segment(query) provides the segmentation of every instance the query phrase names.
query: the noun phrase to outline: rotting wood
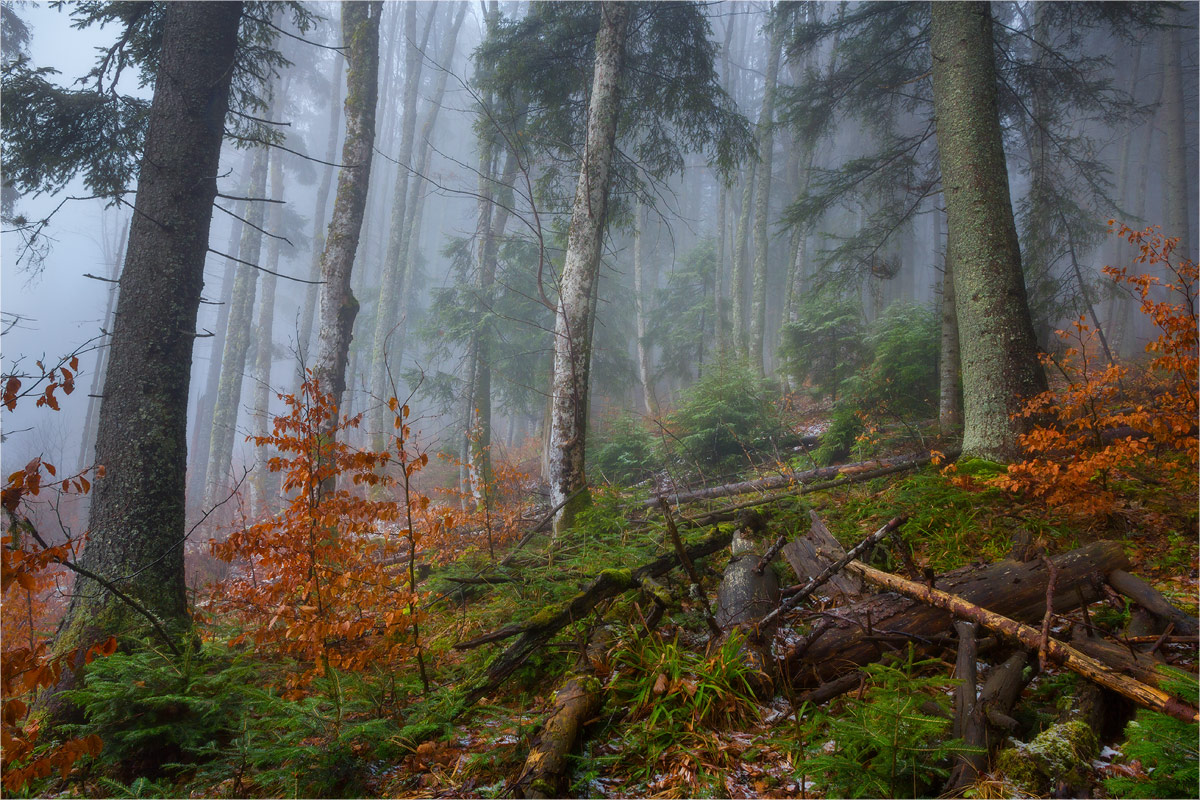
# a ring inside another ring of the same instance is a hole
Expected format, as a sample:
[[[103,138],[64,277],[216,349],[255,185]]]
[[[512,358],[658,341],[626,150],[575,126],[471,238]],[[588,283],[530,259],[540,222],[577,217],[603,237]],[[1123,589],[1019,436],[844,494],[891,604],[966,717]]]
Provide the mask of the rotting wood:
[[[810,511],[811,526],[804,536],[788,544],[783,550],[783,555],[801,581],[809,581],[821,573],[831,563],[845,556],[844,550],[815,511]],[[855,601],[862,596],[863,582],[853,575],[842,572],[831,576],[828,582],[835,604],[842,604]]]
[[[802,589],[794,594],[762,620],[762,627],[768,627],[775,623],[778,618],[789,611],[805,599],[828,580],[842,570],[848,563],[873,547],[893,530],[905,522],[903,517],[895,517],[878,530],[866,538],[819,574],[811,578]]]
[[[990,753],[997,749],[1009,733],[1018,725],[1009,715],[1028,680],[1024,670],[1029,661],[1029,655],[1023,650],[1018,650],[1002,663],[993,668],[974,702],[972,712],[967,718],[961,734],[966,750],[957,756],[944,796],[957,796],[965,788],[973,784],[977,776],[987,765]]]
[[[1158,655],[1139,651],[1127,645],[1098,638],[1090,638],[1079,635],[1074,630],[1070,642],[1073,647],[1091,657],[1106,664],[1110,669],[1152,686],[1159,686],[1161,679],[1156,667],[1166,662]]]
[[[718,591],[718,607],[715,620],[723,637],[736,630],[741,633],[741,654],[748,666],[753,670],[750,685],[756,696],[761,698],[769,696],[775,684],[773,665],[764,631],[760,630],[759,623],[768,612],[778,606],[780,587],[774,570],[758,571],[757,566],[761,559],[753,549],[753,545],[739,530],[731,542],[732,557],[725,570]]]
[[[958,645],[955,672],[955,677],[959,682],[954,693],[954,704],[955,710],[953,732],[954,738],[963,738],[967,729],[970,717],[975,713],[977,672],[976,671],[977,645],[976,637],[977,625],[971,621],[959,620],[954,623],[958,638]]]
[[[670,553],[633,570],[605,570],[591,584],[558,608],[548,608],[530,620],[504,629],[504,636],[496,637],[499,631],[471,641],[455,645],[455,649],[467,649],[481,643],[481,639],[493,641],[510,636],[518,636],[517,640],[491,662],[484,674],[466,694],[466,706],[472,705],[493,689],[524,662],[534,652],[552,639],[564,627],[583,618],[600,603],[634,588],[639,588],[644,577],[659,577],[678,565],[678,555]],[[732,539],[732,533],[717,532],[685,549],[686,554],[692,561],[712,554],[726,547]]]
[[[801,659],[788,661],[796,678],[802,684],[815,684],[879,659],[882,653],[879,644],[869,639],[873,630],[900,631],[911,635],[918,641],[942,634],[951,628],[953,619],[949,613],[892,593],[882,593],[840,609],[836,619],[830,617],[833,627],[812,643]],[[1044,612],[1046,569],[1040,561],[1021,562],[1003,561],[990,565],[969,565],[937,577],[936,586],[961,596],[971,602],[1022,621],[1040,621]],[[1121,543],[1108,541],[1094,543],[1052,558],[1058,571],[1056,605],[1063,606],[1082,597],[1090,603],[1099,597],[1099,590],[1091,575],[1129,566]]]
[[[1042,640],[1039,630],[972,603],[959,596],[918,584],[895,575],[877,570],[859,562],[853,562],[847,567],[870,581],[923,603],[945,609],[956,616],[976,622],[1005,638],[1035,650]],[[1047,648],[1050,657],[1072,671],[1126,697],[1139,705],[1187,722],[1199,722],[1200,718],[1196,708],[1163,691],[1120,674],[1095,659],[1064,643],[1051,639]]]
[[[1176,607],[1156,589],[1144,580],[1123,570],[1115,570],[1108,575],[1108,582],[1113,588],[1165,622],[1173,622],[1177,632],[1184,635],[1196,635],[1200,630],[1200,624],[1197,620]]]
[[[603,661],[608,644],[605,629],[601,628],[589,640],[578,660],[575,670],[565,680],[555,694],[552,707],[541,730],[532,742],[521,773],[511,788],[512,796],[520,798],[545,798],[562,797],[570,753],[585,726],[599,711],[602,704],[602,685],[597,673],[606,671]]]

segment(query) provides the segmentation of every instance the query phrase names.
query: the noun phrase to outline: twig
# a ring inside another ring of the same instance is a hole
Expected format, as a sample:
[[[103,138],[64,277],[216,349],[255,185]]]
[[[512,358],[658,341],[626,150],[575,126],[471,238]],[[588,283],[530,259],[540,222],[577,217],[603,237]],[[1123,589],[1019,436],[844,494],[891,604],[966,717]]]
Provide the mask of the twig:
[[[762,575],[767,566],[772,562],[782,548],[786,545],[787,539],[786,534],[781,534],[776,541],[763,555],[753,570],[756,575]]]
[[[666,526],[678,559],[691,579],[695,599],[701,607],[704,614],[706,623],[714,637],[719,637],[722,632],[712,615],[707,603],[699,592],[700,578],[683,544],[674,521],[670,506],[664,496],[659,495],[658,500],[659,505],[664,515]]]
[[[1049,655],[1050,627],[1053,614],[1053,598],[1057,576],[1057,568],[1049,557],[1043,554],[1041,559],[1047,568],[1048,576],[1045,598],[1045,612],[1042,620],[1040,645],[1038,649],[1039,663],[1039,671],[1045,671],[1048,665]]]

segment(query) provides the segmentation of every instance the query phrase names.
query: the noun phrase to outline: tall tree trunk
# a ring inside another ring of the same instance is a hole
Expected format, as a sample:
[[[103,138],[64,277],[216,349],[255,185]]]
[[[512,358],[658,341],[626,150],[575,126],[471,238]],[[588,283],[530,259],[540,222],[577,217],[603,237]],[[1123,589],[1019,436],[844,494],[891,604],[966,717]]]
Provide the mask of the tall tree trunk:
[[[1193,177],[1188,169],[1187,142],[1184,113],[1185,106],[1181,63],[1183,59],[1182,42],[1178,28],[1172,27],[1164,31],[1163,56],[1164,79],[1163,94],[1163,117],[1166,153],[1166,217],[1167,235],[1180,238],[1176,250],[1183,257],[1194,258],[1190,231],[1194,215],[1189,208],[1188,180]],[[1184,15],[1176,11],[1174,22],[1184,23]]]
[[[623,50],[631,9],[624,3],[601,3],[601,25],[596,39],[594,72],[587,117],[586,141],[574,200],[556,314],[551,427],[548,451],[551,505],[563,504],[555,518],[555,534],[570,526],[579,510],[590,502],[584,470],[590,359],[591,299],[598,274],[609,187],[609,176],[619,110],[619,85],[623,64]]]
[[[727,325],[728,299],[727,279],[729,270],[727,232],[731,189],[728,175],[718,174],[716,179],[720,182],[717,219],[718,223],[718,240],[715,282],[714,303],[717,350],[720,357],[724,357],[730,349],[730,337]],[[725,22],[724,41],[721,53],[721,86],[727,94],[731,91],[731,82],[729,53],[733,37],[737,15],[728,15]]]
[[[488,203],[491,208],[489,225],[482,229],[483,236],[477,252],[477,275],[476,324],[469,347],[471,357],[471,407],[467,416],[467,428],[471,433],[468,454],[474,484],[471,488],[476,499],[491,503],[485,487],[491,483],[493,473],[490,449],[492,441],[492,383],[490,345],[493,335],[489,321],[492,309],[499,245],[510,217],[513,200],[513,187],[519,165],[519,153],[508,147],[504,167],[494,187],[487,190]],[[522,104],[513,116],[515,132],[522,129],[526,104]],[[484,212],[481,207],[479,222],[483,223]]]
[[[262,230],[265,213],[264,201],[249,202],[238,258],[244,263],[238,265],[233,290],[221,363],[217,394],[214,409],[205,485],[205,506],[212,507],[223,500],[229,486],[227,480],[231,466],[244,374],[249,347],[258,274],[257,266],[261,250]],[[250,179],[251,190],[248,196],[259,198],[265,197],[269,155],[267,147],[260,147],[256,152]]]
[[[634,291],[636,339],[639,379],[642,387],[644,404],[647,415],[653,418],[659,417],[659,409],[654,390],[650,353],[650,348],[646,339],[647,297],[655,288],[653,284],[647,285],[643,255],[643,232],[645,211],[640,198],[635,207],[633,254]]]
[[[426,199],[425,186],[433,151],[432,138],[441,109],[449,72],[449,60],[453,55],[459,30],[465,15],[467,4],[463,1],[458,6],[452,25],[447,29],[440,51],[447,67],[440,72],[416,145],[420,152],[409,186],[400,250],[404,253],[398,304],[392,313],[399,316],[391,356],[394,360],[393,367],[399,370],[409,338],[407,315],[413,301],[413,289],[416,275],[414,271],[418,262],[421,228]]]
[[[326,165],[318,188],[313,211],[313,238],[309,280],[314,282],[306,287],[304,304],[299,321],[298,348],[301,364],[308,367],[312,336],[316,313],[321,260],[325,244],[326,214],[334,170],[333,162],[337,152],[342,106],[342,78],[344,58],[340,53],[335,56],[335,70],[333,80],[333,90],[330,100],[329,126],[325,156]]]
[[[270,384],[273,355],[274,314],[277,278],[273,273],[278,271],[280,256],[282,229],[283,176],[281,159],[278,154],[270,160],[270,197],[277,202],[271,205],[267,229],[272,235],[268,243],[266,265],[268,272],[263,275],[257,330],[255,334],[256,346],[252,388],[253,404],[254,434],[260,438],[268,436],[271,431],[269,411],[272,389]],[[260,445],[254,474],[255,514],[261,516],[272,512],[272,497],[278,496],[272,489],[277,475],[266,468],[272,453],[271,448]],[[282,96],[286,97],[289,81],[285,81]]]
[[[953,256],[964,393],[964,455],[1006,461],[1018,456],[1016,438],[1024,426],[1016,416],[1025,398],[1045,389],[1047,380],[1040,366],[1022,275],[1019,246],[1013,217],[997,105],[997,88],[990,7],[972,2],[932,3],[933,85],[941,170]]]
[[[190,472],[188,480],[188,505],[192,512],[203,507],[206,499],[207,475],[211,452],[212,428],[219,390],[221,367],[227,336],[235,282],[239,269],[237,258],[244,228],[243,218],[247,212],[247,202],[237,200],[232,207],[233,219],[225,251],[228,256],[225,260],[216,322],[210,347],[204,389],[196,408],[190,452]],[[244,176],[245,184],[240,194],[246,198],[254,192],[252,177],[255,149],[246,149],[238,175]]]
[[[186,432],[191,364],[223,132],[242,9],[241,2],[168,4],[164,11],[162,47],[117,306],[98,429],[96,455],[106,474],[96,480],[89,518],[89,537],[79,561],[86,570],[114,582],[174,635],[190,627],[184,571]],[[78,576],[55,648],[61,654],[104,641],[111,635],[137,635],[148,630],[145,618],[93,579]]]
[[[943,260],[942,298],[941,307],[941,330],[939,360],[939,430],[944,437],[956,434],[962,428],[962,411],[959,388],[960,380],[960,351],[954,273],[954,261],[952,249],[947,238]],[[935,251],[942,238],[942,211],[935,210],[936,222]]]
[[[99,402],[103,394],[104,376],[108,361],[108,348],[102,339],[102,343],[97,348],[82,437],[81,446],[77,470],[83,470],[95,463],[92,457],[97,436]],[[126,247],[131,221],[127,220],[123,227],[120,239],[110,267],[109,276],[110,282],[103,322],[102,334],[106,340],[112,334],[114,309],[118,293],[118,285],[122,264],[124,263]]]
[[[405,7],[405,88],[401,121],[401,142],[397,157],[398,164],[394,188],[387,247],[383,265],[372,345],[370,392],[378,406],[368,426],[376,446],[381,446],[386,433],[391,430],[386,406],[378,403],[391,394],[387,368],[399,366],[390,362],[388,345],[399,316],[399,305],[407,270],[407,244],[404,240],[409,181],[412,176],[412,157],[416,127],[416,109],[418,90],[420,86],[423,54],[435,9],[430,7],[423,35],[417,39],[416,3],[407,3]]]
[[[748,331],[746,286],[748,269],[746,249],[749,236],[750,218],[759,164],[752,162],[746,168],[740,213],[736,231],[732,245],[732,272],[730,286],[732,314],[731,326],[735,355],[741,359],[748,359]]]
[[[342,2],[342,26],[347,58],[347,94],[345,102],[345,134],[336,196],[321,266],[320,328],[314,374],[324,392],[332,393],[335,404],[340,405],[346,384],[346,369],[354,320],[360,306],[350,290],[351,274],[364,216],[374,145],[378,79],[379,24],[383,8],[381,0],[370,2]]]
[[[774,142],[774,106],[784,25],[772,16],[772,26],[763,101],[757,127],[757,145],[760,161],[756,170],[759,175],[754,201],[754,233],[753,297],[749,336],[749,357],[752,368],[760,375],[764,372],[764,346],[766,319],[768,251],[769,247],[768,222]]]

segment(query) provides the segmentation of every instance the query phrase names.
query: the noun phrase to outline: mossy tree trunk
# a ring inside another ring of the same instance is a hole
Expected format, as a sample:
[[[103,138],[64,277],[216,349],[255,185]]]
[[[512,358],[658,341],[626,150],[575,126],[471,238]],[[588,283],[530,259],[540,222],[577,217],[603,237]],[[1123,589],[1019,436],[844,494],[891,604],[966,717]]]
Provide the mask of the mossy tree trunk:
[[[592,322],[592,298],[599,270],[600,252],[604,232],[610,173],[620,106],[619,90],[630,7],[625,3],[606,3],[600,5],[601,23],[596,42],[595,61],[587,118],[586,141],[573,205],[556,314],[550,439],[547,452],[552,506],[564,503],[555,520],[555,534],[571,525],[578,510],[590,502],[584,470]]]
[[[346,384],[346,371],[353,325],[359,306],[350,288],[351,274],[363,221],[373,155],[378,84],[379,25],[383,2],[342,2],[342,29],[347,62],[347,93],[344,110],[346,127],[336,196],[321,263],[320,320],[317,351],[313,371],[323,391],[333,394],[335,404],[340,405]]]
[[[960,395],[960,352],[954,272],[954,261],[950,241],[947,237],[944,250],[941,311],[941,328],[939,362],[939,430],[945,437],[958,432],[962,425],[962,405]],[[938,239],[942,239],[942,211],[935,211]]]
[[[90,511],[88,540],[80,559],[81,566],[115,584],[157,618],[169,632],[182,634],[190,628],[184,576],[184,554],[187,410],[191,364],[223,132],[242,9],[241,2],[168,4],[164,13],[162,48],[112,336],[110,358],[100,410],[96,456],[107,472],[96,481]],[[79,577],[55,646],[60,654],[103,641],[111,635],[140,635],[148,630],[146,619],[96,582]]]
[[[997,88],[990,8],[985,3],[947,2],[932,4],[932,72],[940,163],[950,239],[954,242],[954,273],[964,393],[964,428],[963,455],[1006,462],[1018,456],[1016,440],[1024,425],[1013,417],[1025,399],[1045,389],[1047,380],[1040,366],[1021,268],[1021,258],[1013,216],[997,106]]]

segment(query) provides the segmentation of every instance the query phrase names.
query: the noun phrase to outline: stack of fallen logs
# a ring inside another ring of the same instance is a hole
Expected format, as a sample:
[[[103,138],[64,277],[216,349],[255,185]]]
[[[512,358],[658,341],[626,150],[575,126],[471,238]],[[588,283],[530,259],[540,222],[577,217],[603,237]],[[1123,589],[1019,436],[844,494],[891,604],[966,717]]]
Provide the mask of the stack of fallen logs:
[[[940,575],[918,571],[896,533],[903,520],[894,519],[846,552],[814,512],[809,532],[793,542],[781,536],[760,552],[765,525],[757,513],[744,511],[736,533],[715,533],[686,547],[680,539],[668,503],[660,502],[672,541],[671,553],[633,570],[608,570],[560,607],[456,646],[459,650],[515,638],[493,661],[467,698],[473,703],[497,687],[534,652],[551,641],[563,628],[586,617],[599,605],[628,591],[640,591],[650,613],[644,622],[652,629],[673,597],[657,580],[682,564],[694,598],[698,596],[696,561],[731,547],[731,558],[723,574],[715,616],[705,611],[714,642],[736,629],[742,631],[747,660],[757,671],[756,691],[765,699],[787,683],[797,705],[822,703],[862,685],[862,667],[910,644],[920,648],[957,647],[955,734],[972,747],[954,768],[947,790],[956,794],[971,785],[994,751],[1017,726],[1010,713],[1034,672],[1026,666],[1054,664],[1076,673],[1101,690],[1079,691],[1089,705],[1081,714],[1103,720],[1105,704],[1120,698],[1192,723],[1200,720],[1196,709],[1163,691],[1154,665],[1163,661],[1156,653],[1169,638],[1195,641],[1200,626],[1148,584],[1126,571],[1129,565],[1119,542],[1101,541],[1049,558],[1020,543],[1004,562],[975,564]],[[548,720],[534,741],[522,773],[511,789],[516,797],[561,797],[567,756],[584,726],[595,717],[602,703],[603,646],[594,641],[557,693]],[[1148,650],[1102,638],[1089,619],[1087,605],[1099,601],[1119,601],[1121,595],[1136,604]],[[864,563],[874,549],[889,538],[909,577],[879,571]],[[1051,618],[1080,609],[1084,622],[1069,643],[1052,636]],[[978,649],[990,645],[1002,656],[978,692],[975,672]],[[781,590],[770,562],[782,554],[801,583]],[[793,623],[802,615],[812,623],[805,636],[795,637]],[[799,605],[812,597],[820,600],[817,611],[799,612]],[[882,588],[881,593],[868,592],[867,584]]]

